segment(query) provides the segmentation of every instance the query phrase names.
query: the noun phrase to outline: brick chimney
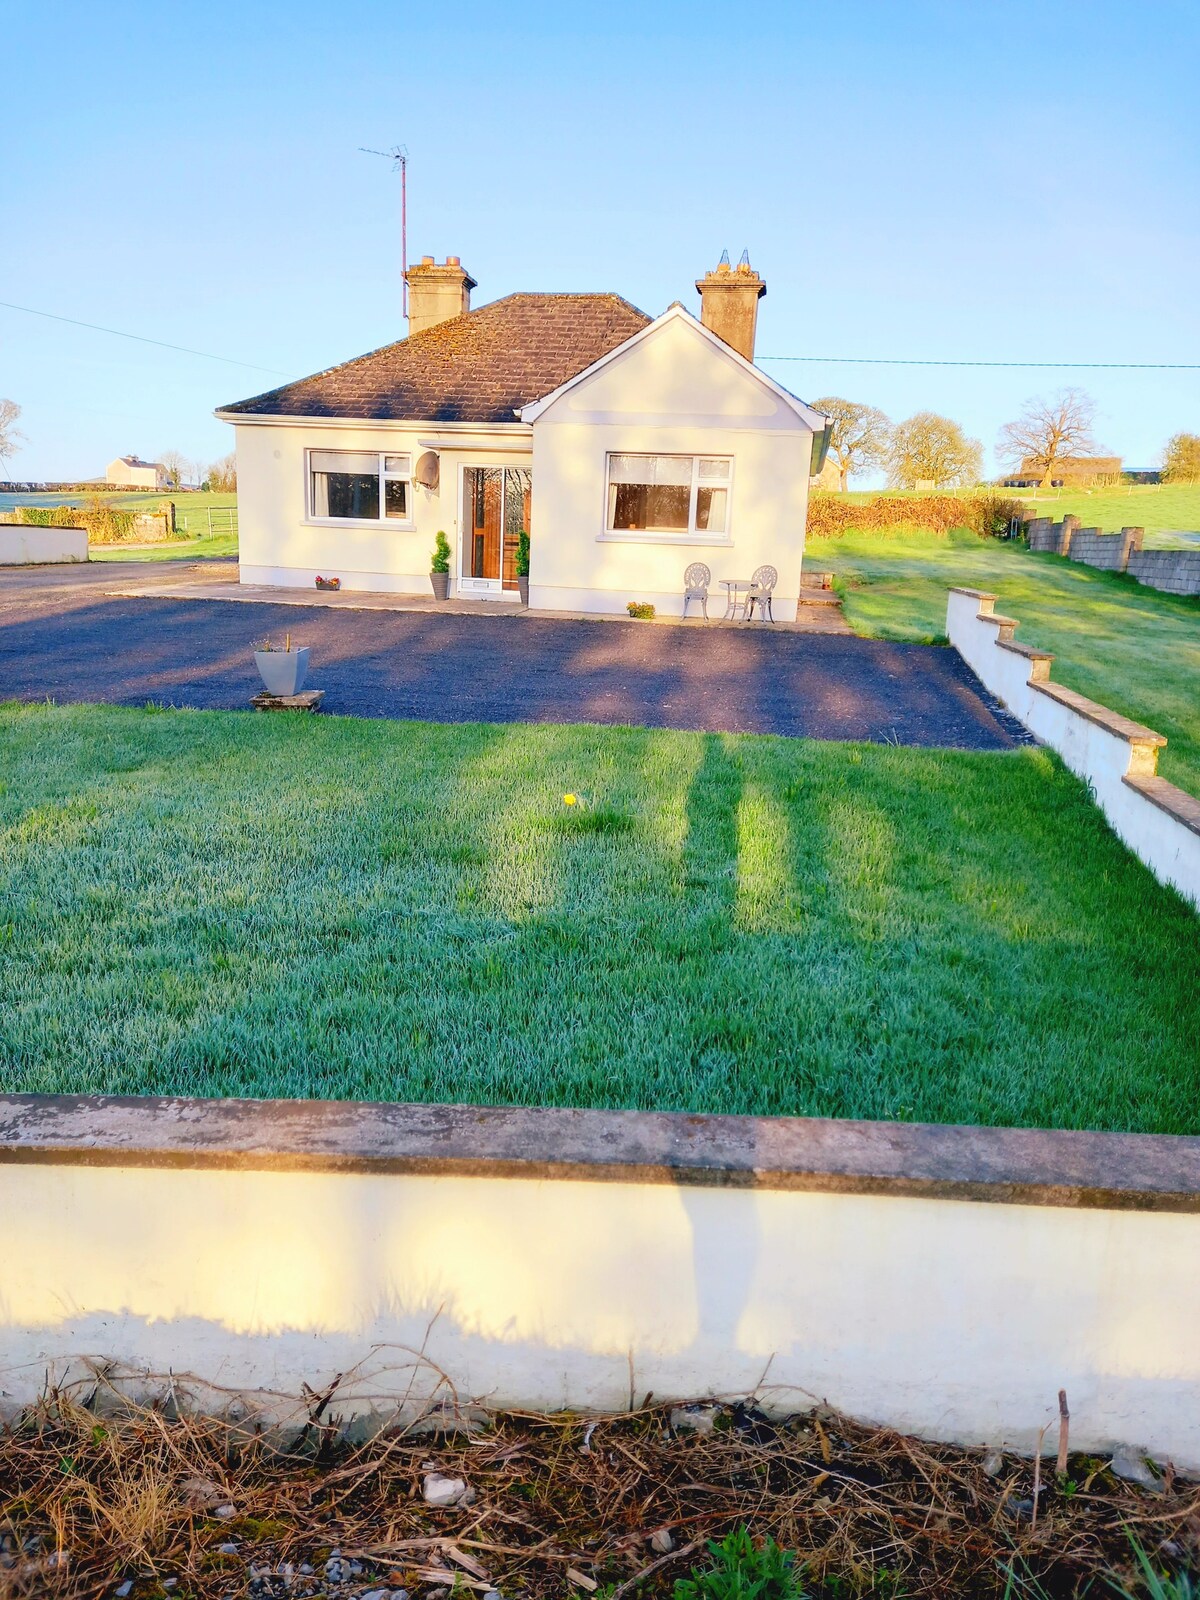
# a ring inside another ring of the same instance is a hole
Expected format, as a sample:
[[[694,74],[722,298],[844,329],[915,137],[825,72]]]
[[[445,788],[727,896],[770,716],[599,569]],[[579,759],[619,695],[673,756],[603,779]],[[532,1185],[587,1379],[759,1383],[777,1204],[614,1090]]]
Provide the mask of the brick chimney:
[[[767,292],[765,283],[749,264],[748,254],[745,250],[735,269],[730,267],[728,251],[724,251],[717,268],[695,283],[701,297],[701,322],[748,360],[753,361],[758,301]]]
[[[424,256],[419,263],[409,268],[406,277],[409,299],[409,334],[414,335],[470,310],[470,291],[478,285],[465,271],[458,256],[447,256],[445,263],[438,265],[433,256]]]

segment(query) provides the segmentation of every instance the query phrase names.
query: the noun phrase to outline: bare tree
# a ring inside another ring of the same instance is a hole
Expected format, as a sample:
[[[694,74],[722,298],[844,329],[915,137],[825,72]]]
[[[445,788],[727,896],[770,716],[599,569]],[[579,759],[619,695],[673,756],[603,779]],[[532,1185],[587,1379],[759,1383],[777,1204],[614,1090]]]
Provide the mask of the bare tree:
[[[1058,464],[1071,457],[1096,455],[1097,447],[1092,433],[1096,404],[1084,391],[1068,387],[1050,399],[1029,399],[1018,419],[1004,425],[1000,432],[997,453],[1014,471],[1038,471],[1043,488],[1049,486]]]
[[[25,436],[19,431],[16,425],[21,413],[20,405],[10,399],[0,399],[0,462],[5,462],[19,450]]]
[[[209,465],[206,474],[211,490],[215,492],[230,493],[236,491],[237,479],[236,454],[232,452]]]
[[[1180,431],[1168,441],[1164,451],[1163,479],[1171,483],[1200,481],[1200,435]]]
[[[190,469],[191,463],[179,450],[171,449],[160,452],[159,459],[166,473],[169,487],[175,489],[182,488],[186,474]]]
[[[936,489],[977,483],[980,475],[982,459],[981,441],[968,438],[959,424],[939,414],[923,411],[894,426],[887,458],[890,483],[895,487],[912,488],[928,485]]]
[[[828,396],[814,402],[815,409],[828,415],[831,420],[829,453],[838,465],[841,491],[847,490],[850,475],[885,463],[890,440],[891,424],[887,416],[876,408],[834,396]]]

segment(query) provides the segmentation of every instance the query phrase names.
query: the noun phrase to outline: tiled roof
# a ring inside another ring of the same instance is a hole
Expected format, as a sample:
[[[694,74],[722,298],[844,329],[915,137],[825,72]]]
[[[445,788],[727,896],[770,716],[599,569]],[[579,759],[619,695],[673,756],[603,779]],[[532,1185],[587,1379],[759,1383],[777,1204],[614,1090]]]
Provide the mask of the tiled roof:
[[[503,298],[331,369],[220,409],[233,414],[427,421],[515,422],[515,410],[544,396],[637,333],[651,319],[616,294],[553,294],[519,293]]]

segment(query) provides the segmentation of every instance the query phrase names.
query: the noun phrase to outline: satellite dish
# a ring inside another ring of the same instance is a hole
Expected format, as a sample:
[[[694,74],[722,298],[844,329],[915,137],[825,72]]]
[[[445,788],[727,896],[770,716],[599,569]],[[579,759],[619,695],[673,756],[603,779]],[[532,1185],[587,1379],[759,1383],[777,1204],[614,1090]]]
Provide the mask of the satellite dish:
[[[437,451],[428,450],[417,459],[414,475],[415,482],[422,487],[432,491],[439,487],[440,461]]]

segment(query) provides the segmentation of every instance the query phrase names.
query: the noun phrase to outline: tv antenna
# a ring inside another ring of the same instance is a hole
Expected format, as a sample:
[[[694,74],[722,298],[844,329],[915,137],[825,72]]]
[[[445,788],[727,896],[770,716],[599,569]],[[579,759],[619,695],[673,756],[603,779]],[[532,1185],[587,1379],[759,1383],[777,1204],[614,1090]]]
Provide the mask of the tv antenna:
[[[361,153],[374,154],[393,161],[393,171],[399,171],[401,179],[401,242],[402,264],[402,304],[404,318],[408,321],[407,248],[407,172],[408,154],[406,146],[398,145],[389,151],[382,151],[358,146]]]

